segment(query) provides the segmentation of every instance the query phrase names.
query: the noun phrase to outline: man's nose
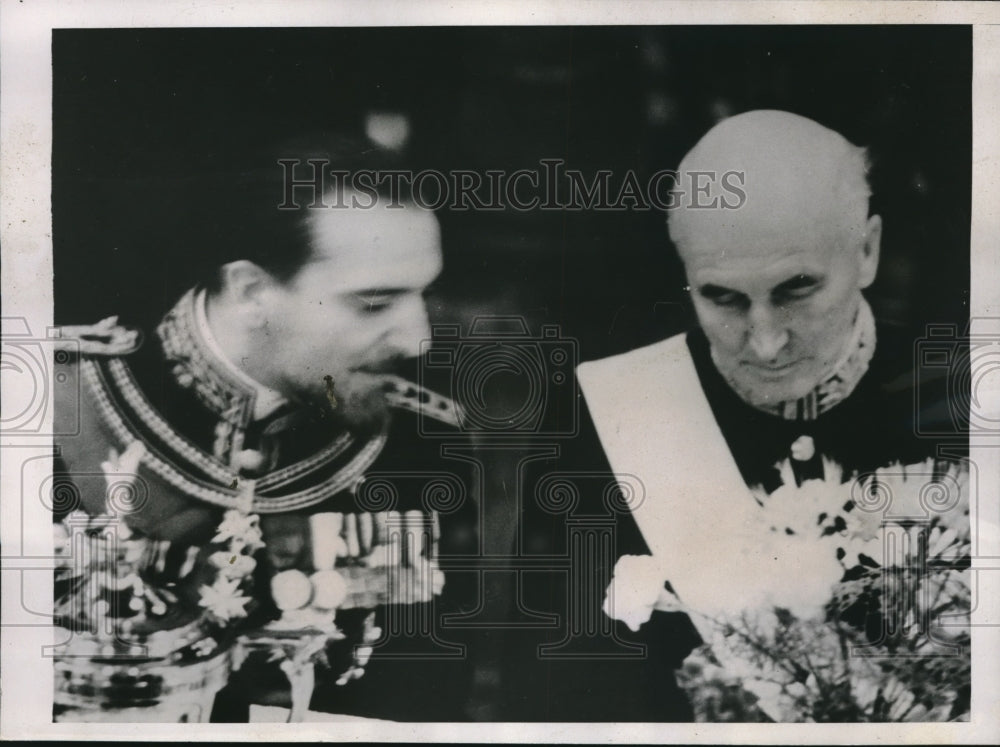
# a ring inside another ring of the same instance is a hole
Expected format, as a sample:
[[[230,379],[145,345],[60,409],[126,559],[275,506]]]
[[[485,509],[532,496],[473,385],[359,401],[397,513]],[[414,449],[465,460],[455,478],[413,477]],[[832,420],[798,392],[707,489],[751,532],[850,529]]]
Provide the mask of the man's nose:
[[[391,342],[401,355],[406,358],[417,357],[422,353],[422,342],[431,340],[431,330],[424,299],[421,297],[413,299],[401,307],[400,314],[392,335]]]
[[[766,361],[774,360],[789,341],[789,334],[781,320],[774,314],[773,310],[762,308],[751,309],[750,318],[749,347],[759,360]]]

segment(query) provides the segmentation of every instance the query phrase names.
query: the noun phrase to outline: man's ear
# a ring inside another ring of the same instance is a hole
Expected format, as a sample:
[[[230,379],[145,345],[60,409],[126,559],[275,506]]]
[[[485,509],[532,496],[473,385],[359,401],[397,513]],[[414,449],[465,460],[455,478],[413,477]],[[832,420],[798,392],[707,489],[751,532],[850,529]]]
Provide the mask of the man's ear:
[[[258,265],[248,260],[239,260],[220,267],[221,294],[231,306],[240,310],[253,326],[261,326],[265,319],[264,306],[267,293],[274,285],[274,278],[265,270]]]
[[[861,248],[859,260],[860,264],[859,287],[863,289],[871,285],[875,278],[877,273],[880,251],[882,224],[880,216],[874,215],[867,220],[864,242]]]

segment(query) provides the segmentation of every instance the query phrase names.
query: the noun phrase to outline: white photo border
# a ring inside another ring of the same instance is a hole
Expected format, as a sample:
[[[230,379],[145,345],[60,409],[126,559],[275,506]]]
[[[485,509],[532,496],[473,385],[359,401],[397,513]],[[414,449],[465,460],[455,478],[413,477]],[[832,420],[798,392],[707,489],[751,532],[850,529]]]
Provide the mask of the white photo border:
[[[184,0],[126,4],[109,0],[48,2],[6,0],[0,7],[0,232],[3,317],[22,317],[37,337],[53,324],[51,206],[52,84],[51,31],[56,28],[337,26],[719,24],[956,24],[973,26],[973,168],[971,254],[971,317],[1000,318],[1000,6],[975,2],[616,2],[609,0],[468,3],[326,2],[321,1],[214,3],[209,0]],[[39,503],[16,500],[23,472],[47,463],[52,447],[51,438],[3,436],[0,442],[2,565],[2,699],[0,703],[0,736],[5,739],[216,740],[518,742],[858,743],[863,742],[950,743],[995,742],[1000,733],[1000,537],[1000,449],[972,441],[972,454],[981,474],[980,557],[974,559],[979,603],[974,611],[972,715],[971,723],[858,725],[660,724],[479,724],[346,723],[165,725],[52,723],[53,668],[38,653],[53,642],[51,630],[25,610],[51,610],[52,582],[44,561],[51,556],[51,516]]]

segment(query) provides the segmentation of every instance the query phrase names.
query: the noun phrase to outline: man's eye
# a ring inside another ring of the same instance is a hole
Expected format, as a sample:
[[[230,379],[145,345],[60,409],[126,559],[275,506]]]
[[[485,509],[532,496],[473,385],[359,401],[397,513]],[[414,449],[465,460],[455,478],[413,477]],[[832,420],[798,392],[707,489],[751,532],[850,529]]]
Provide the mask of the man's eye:
[[[358,301],[359,311],[366,314],[374,314],[385,310],[391,306],[393,301],[391,297],[376,295],[370,296],[359,296]]]
[[[775,290],[774,295],[775,302],[779,304],[807,298],[813,294],[819,289],[820,285],[816,280],[807,276],[800,276]]]
[[[717,293],[703,294],[710,302],[719,307],[730,309],[738,309],[746,306],[746,297],[739,293],[733,292],[723,292]]]
[[[775,301],[778,303],[793,301],[803,299],[809,297],[815,290],[811,288],[806,289],[799,289],[783,291],[775,295]]]
[[[739,296],[733,293],[730,293],[717,296],[713,299],[716,304],[722,306],[736,306],[739,302]]]

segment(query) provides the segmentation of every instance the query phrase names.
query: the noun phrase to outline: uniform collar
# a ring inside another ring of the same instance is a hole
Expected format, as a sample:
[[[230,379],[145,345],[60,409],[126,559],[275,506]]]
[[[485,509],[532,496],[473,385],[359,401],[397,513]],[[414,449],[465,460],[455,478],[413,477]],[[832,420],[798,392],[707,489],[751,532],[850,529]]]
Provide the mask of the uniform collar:
[[[242,383],[245,388],[253,391],[255,396],[252,416],[254,420],[260,420],[275,412],[278,408],[287,403],[287,399],[279,391],[258,382],[232,363],[223,351],[211,329],[207,317],[207,291],[202,289],[195,294],[194,303],[194,321],[196,329],[207,351],[228,374],[232,378]]]
[[[171,365],[171,373],[180,386],[192,390],[206,407],[237,428],[244,428],[251,422],[272,413],[286,401],[280,393],[257,382],[227,359],[209,327],[205,310],[205,290],[193,289],[188,291],[166,315],[156,330],[166,358]]]
[[[866,300],[862,297],[851,333],[837,361],[810,392],[802,398],[765,405],[752,403],[742,392],[727,379],[727,384],[742,400],[756,409],[787,420],[814,420],[850,396],[868,370],[876,345],[876,328],[873,314]]]

